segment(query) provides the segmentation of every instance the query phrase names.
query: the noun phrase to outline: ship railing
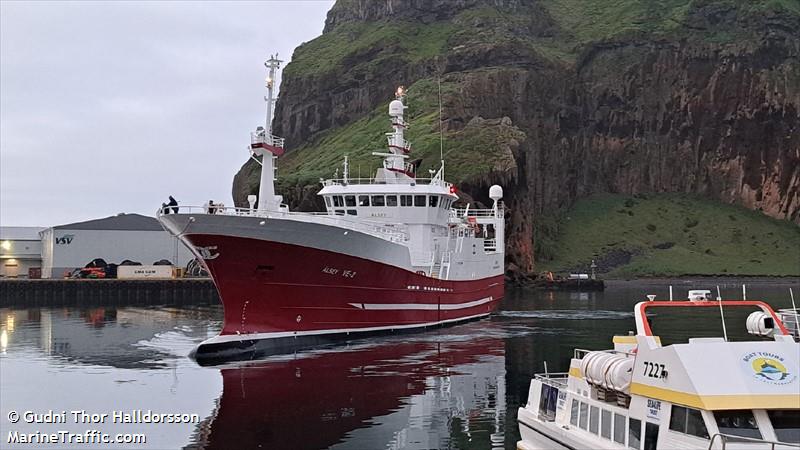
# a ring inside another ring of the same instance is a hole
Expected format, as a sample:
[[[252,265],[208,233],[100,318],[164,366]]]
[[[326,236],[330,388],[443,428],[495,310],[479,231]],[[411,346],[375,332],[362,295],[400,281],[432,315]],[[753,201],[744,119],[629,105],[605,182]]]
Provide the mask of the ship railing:
[[[408,242],[408,233],[404,226],[388,226],[377,223],[373,224],[354,220],[344,215],[332,215],[326,212],[291,212],[282,204],[282,210],[274,211],[267,211],[255,209],[235,207],[205,206],[180,206],[169,206],[158,210],[158,216],[172,213],[189,214],[200,214],[273,218],[284,218],[306,222],[325,223],[360,232],[401,244]]]
[[[451,209],[451,216],[463,218],[464,217],[473,217],[480,218],[489,217],[494,218],[495,216],[499,218],[504,218],[504,208],[498,208],[498,210],[490,209]]]
[[[397,148],[401,149],[405,153],[409,153],[411,150],[411,143],[404,139],[400,140],[399,145],[395,145],[395,140],[394,133],[387,133],[387,139],[389,148]]]
[[[569,375],[567,372],[559,372],[555,373],[534,374],[534,378],[540,381],[545,384],[561,389],[567,387]]]
[[[277,147],[283,148],[284,146],[285,138],[280,137],[273,135],[268,135],[262,132],[256,131],[251,133],[251,145],[261,144],[265,144]]]
[[[373,178],[336,178],[334,179],[320,179],[320,183],[324,186],[368,185],[407,185],[410,183],[406,180],[389,179],[388,181],[377,181]],[[436,178],[415,178],[413,184],[440,186],[449,190],[453,183],[442,181]]]
[[[708,450],[725,450],[729,442],[733,444],[761,444],[757,447],[748,445],[747,448],[757,448],[774,450],[779,449],[795,449],[800,448],[800,444],[789,442],[781,442],[749,437],[740,436],[721,433],[715,433],[710,440]],[[715,442],[719,439],[722,446],[714,447]]]

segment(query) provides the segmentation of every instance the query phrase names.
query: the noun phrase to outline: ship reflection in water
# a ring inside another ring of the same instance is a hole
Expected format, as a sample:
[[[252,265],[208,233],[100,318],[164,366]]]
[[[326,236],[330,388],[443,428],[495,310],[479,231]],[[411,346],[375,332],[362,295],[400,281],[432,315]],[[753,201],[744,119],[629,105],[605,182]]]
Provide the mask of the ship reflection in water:
[[[451,335],[388,339],[376,345],[364,344],[288,360],[281,360],[221,369],[223,389],[218,408],[199,428],[195,445],[206,448],[230,448],[232,436],[237,436],[235,446],[245,448],[363,448],[366,442],[389,449],[460,447],[469,442],[477,448],[503,447],[505,420],[505,376],[502,338],[469,339],[464,336]]]

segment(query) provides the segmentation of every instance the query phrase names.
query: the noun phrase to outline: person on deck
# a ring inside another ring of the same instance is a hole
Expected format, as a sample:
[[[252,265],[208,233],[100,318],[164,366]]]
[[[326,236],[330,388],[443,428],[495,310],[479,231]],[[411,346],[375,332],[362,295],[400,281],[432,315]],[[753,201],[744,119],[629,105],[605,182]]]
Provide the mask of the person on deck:
[[[179,210],[178,206],[178,202],[174,199],[174,197],[170,195],[169,198],[169,203],[167,203],[167,206],[171,207],[172,213],[177,214]]]

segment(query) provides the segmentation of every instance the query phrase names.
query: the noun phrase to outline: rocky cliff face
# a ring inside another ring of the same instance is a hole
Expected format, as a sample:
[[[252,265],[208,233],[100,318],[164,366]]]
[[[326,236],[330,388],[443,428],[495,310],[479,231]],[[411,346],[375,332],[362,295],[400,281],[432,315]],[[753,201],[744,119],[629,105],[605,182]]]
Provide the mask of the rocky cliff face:
[[[760,210],[767,215],[800,223],[800,19],[800,6],[791,2],[670,1],[584,8],[572,0],[518,1],[486,0],[405,0],[367,1],[339,1],[330,11],[323,36],[298,48],[285,72],[274,123],[275,133],[287,137],[289,167],[312,164],[341,130],[348,130],[382,111],[397,84],[414,87],[432,79],[441,80],[447,141],[463,155],[477,159],[493,154],[493,166],[477,171],[466,168],[451,173],[466,194],[484,202],[489,184],[503,183],[511,217],[508,223],[508,260],[525,273],[534,270],[535,224],[579,198],[594,193],[690,192]],[[313,185],[319,172],[293,178],[288,199],[295,205],[313,209]],[[257,189],[258,178],[248,163],[234,180],[234,197],[238,204]],[[434,148],[419,150],[423,158],[438,158],[438,140],[425,138],[437,134],[438,125],[417,130],[417,140]]]

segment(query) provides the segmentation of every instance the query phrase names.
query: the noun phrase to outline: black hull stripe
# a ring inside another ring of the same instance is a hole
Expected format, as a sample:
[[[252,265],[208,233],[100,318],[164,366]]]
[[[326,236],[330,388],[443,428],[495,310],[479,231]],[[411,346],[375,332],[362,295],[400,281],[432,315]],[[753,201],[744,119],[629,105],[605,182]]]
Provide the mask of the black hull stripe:
[[[573,447],[557,439],[547,435],[536,429],[524,422],[518,419],[518,423],[543,436],[563,446],[570,450],[578,450]]]

